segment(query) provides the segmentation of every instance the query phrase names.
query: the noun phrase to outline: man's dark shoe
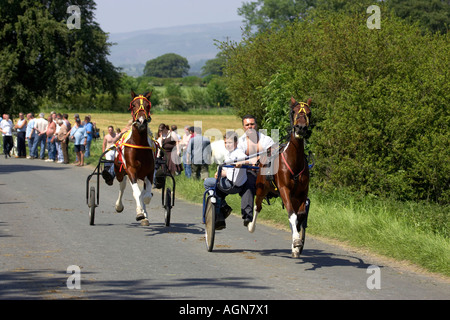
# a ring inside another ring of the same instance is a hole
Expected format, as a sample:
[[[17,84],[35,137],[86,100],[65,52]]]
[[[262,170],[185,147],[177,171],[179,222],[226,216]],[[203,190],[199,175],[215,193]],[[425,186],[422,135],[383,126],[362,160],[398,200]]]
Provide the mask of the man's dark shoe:
[[[216,221],[215,226],[215,230],[221,230],[226,228],[226,224],[225,221]]]
[[[221,213],[223,216],[225,220],[231,213],[232,211],[232,209],[229,205],[225,204],[225,205],[221,207]]]
[[[102,176],[104,179],[106,184],[110,186],[113,185],[114,178],[111,175],[107,169],[104,169],[102,172]]]

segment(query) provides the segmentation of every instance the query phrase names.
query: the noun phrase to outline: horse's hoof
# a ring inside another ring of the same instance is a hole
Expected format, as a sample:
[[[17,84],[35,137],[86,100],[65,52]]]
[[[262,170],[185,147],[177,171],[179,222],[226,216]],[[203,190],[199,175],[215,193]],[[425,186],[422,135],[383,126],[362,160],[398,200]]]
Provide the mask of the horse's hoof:
[[[146,219],[146,217],[144,213],[140,213],[136,215],[136,221],[142,221],[140,220]]]
[[[248,230],[250,233],[254,233],[256,225],[254,222],[250,222],[248,225]]]
[[[117,213],[121,213],[124,209],[124,208],[123,204],[121,207],[115,206],[115,209]]]
[[[150,224],[148,219],[142,219],[140,223],[141,226],[149,226]]]
[[[299,258],[300,257],[300,253],[298,252],[292,252],[292,257],[295,258]]]
[[[298,239],[294,239],[293,242],[293,247],[297,248],[298,247],[302,247],[303,245],[303,243],[301,239],[300,238]]]

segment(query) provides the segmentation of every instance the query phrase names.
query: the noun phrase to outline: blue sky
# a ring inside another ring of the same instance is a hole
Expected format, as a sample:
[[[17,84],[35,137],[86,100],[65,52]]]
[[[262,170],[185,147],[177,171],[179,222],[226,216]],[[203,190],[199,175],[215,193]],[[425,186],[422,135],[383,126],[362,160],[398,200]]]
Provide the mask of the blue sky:
[[[96,20],[105,32],[116,33],[133,31],[164,27],[179,26],[195,24],[236,21],[243,21],[242,17],[237,14],[237,9],[241,7],[244,0],[96,0],[97,5],[96,16]]]

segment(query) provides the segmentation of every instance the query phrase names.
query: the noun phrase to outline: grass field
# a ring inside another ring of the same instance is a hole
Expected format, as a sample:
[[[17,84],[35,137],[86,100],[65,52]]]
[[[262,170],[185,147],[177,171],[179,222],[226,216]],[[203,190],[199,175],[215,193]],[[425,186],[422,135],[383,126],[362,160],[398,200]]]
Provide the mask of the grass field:
[[[308,222],[308,234],[339,241],[348,245],[375,253],[414,265],[429,271],[450,277],[450,238],[448,224],[450,208],[428,203],[402,202],[349,193],[341,190],[330,193],[324,193],[313,188],[310,192],[311,205],[310,216]],[[203,132],[215,129],[223,133],[228,129],[235,130],[241,128],[241,120],[231,115],[154,114],[151,127],[154,132],[160,123],[165,123],[169,125],[176,124],[182,134],[184,125],[193,125],[195,121],[202,121]],[[184,199],[192,202],[201,203],[204,190],[202,182],[188,179],[181,175],[176,178],[178,199]],[[281,208],[281,199],[271,200],[271,206],[264,205],[260,216],[262,220],[266,220],[288,229],[287,212]],[[127,122],[130,116],[126,114],[92,114],[92,118],[101,130],[105,132],[108,125],[122,128]],[[96,164],[101,153],[101,138],[93,144],[91,159],[86,160],[88,164]],[[240,215],[240,198],[236,195],[227,197],[227,202],[232,206],[234,214]],[[209,172],[212,177],[213,168]]]
[[[169,125],[176,125],[178,128],[178,134],[183,135],[185,126],[201,126],[204,134],[215,137],[217,135],[219,136],[224,134],[228,129],[237,130],[242,130],[241,120],[233,115],[196,115],[184,113],[165,114],[161,113],[152,114],[152,122],[150,123],[150,127],[154,134],[156,134],[158,126],[162,123]],[[110,124],[116,128],[122,128],[126,126],[131,117],[130,114],[116,113],[91,113],[91,118],[100,130],[101,138],[107,133],[107,128]],[[80,113],[80,117],[84,118],[88,114],[84,113]],[[69,120],[73,120],[71,117]]]

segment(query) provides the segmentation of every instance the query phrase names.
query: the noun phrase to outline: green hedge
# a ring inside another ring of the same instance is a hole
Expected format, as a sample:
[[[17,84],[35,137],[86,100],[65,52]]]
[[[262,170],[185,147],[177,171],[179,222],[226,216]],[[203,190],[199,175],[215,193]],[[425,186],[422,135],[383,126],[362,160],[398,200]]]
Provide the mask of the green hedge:
[[[369,16],[363,7],[349,15],[342,12],[317,14],[280,30],[269,31],[246,39],[240,44],[225,43],[222,47],[228,56],[228,62],[224,71],[229,89],[232,105],[236,107],[238,114],[253,113],[260,119],[265,129],[277,128],[284,131],[290,125],[287,116],[288,102],[292,94],[299,101],[312,97],[314,130],[309,141],[316,158],[313,183],[324,189],[343,187],[375,195],[390,196],[405,200],[429,200],[444,204],[449,204],[450,150],[449,112],[450,92],[450,42],[447,35],[424,34],[417,25],[412,25],[392,16],[382,7],[381,29],[368,29],[366,21]]]

